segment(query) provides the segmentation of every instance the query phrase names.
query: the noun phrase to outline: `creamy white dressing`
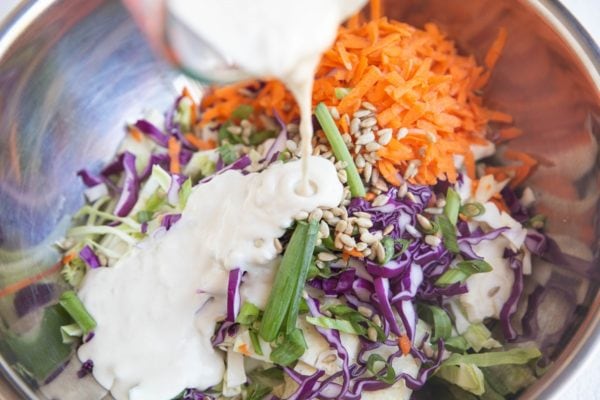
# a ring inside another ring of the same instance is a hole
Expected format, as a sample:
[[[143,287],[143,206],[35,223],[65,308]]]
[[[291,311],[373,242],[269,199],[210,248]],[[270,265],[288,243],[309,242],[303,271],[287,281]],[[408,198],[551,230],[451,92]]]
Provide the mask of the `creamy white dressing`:
[[[81,361],[94,360],[94,376],[102,386],[109,389],[116,399],[163,400],[173,397],[186,387],[206,388],[217,384],[223,379],[224,369],[223,355],[212,347],[210,341],[217,321],[225,316],[227,283],[229,270],[238,267],[247,271],[243,283],[242,297],[263,306],[269,291],[271,272],[277,254],[273,239],[281,237],[297,213],[317,208],[337,206],[342,198],[343,189],[332,163],[320,157],[308,157],[308,176],[315,193],[310,196],[299,195],[297,190],[302,176],[300,161],[273,165],[263,172],[246,175],[236,171],[225,172],[208,183],[195,186],[180,221],[164,234],[150,237],[118,261],[113,267],[88,271],[79,296],[98,324],[94,338],[80,347],[78,354]]]
[[[362,7],[367,0],[305,0],[301,1],[269,0],[255,0],[250,3],[239,0],[169,0],[167,4],[170,14],[179,20],[223,60],[211,60],[215,56],[198,59],[193,48],[183,53],[190,56],[183,63],[194,67],[199,71],[213,68],[224,61],[254,77],[273,77],[282,81],[290,90],[297,101],[301,114],[300,128],[303,171],[308,170],[307,157],[312,151],[312,92],[315,71],[322,55],[334,42],[339,24]],[[304,172],[301,190],[306,194],[311,192]]]

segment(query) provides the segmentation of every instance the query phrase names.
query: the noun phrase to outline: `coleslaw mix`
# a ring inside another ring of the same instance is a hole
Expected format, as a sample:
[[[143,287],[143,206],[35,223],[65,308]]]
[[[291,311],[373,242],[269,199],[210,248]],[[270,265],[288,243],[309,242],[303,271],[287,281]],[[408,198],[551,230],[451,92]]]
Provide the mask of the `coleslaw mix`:
[[[379,5],[374,1],[370,21],[355,15],[339,32],[337,40],[318,67],[313,97],[317,122],[312,154],[334,161],[345,194],[338,207],[299,213],[289,231],[275,242],[281,257],[266,307],[239,301],[245,275],[238,268],[230,271],[227,292],[227,313],[213,334],[212,345],[227,354],[227,371],[221,384],[207,389],[186,388],[180,399],[358,399],[411,398],[508,399],[532,383],[541,372],[537,362],[542,355],[524,332],[522,302],[525,276],[532,273],[532,255],[544,256],[550,242],[543,234],[544,217],[532,214],[533,195],[521,185],[536,166],[532,156],[505,149],[506,142],[520,134],[507,114],[484,108],[481,93],[507,37],[503,30],[480,67],[471,56],[463,56],[435,25],[429,24],[423,30],[379,16]],[[153,112],[127,127],[128,133],[116,158],[100,170],[80,170],[87,201],[62,245],[65,251],[63,277],[76,291],[89,269],[108,268],[148,236],[163,234],[178,222],[193,186],[202,185],[229,169],[251,174],[299,158],[298,111],[289,92],[277,81],[254,81],[211,89],[200,98],[187,87],[165,114]],[[65,342],[93,340],[95,322],[71,290],[61,297],[61,303],[73,321],[60,329]],[[85,362],[81,376],[93,370],[93,359]]]

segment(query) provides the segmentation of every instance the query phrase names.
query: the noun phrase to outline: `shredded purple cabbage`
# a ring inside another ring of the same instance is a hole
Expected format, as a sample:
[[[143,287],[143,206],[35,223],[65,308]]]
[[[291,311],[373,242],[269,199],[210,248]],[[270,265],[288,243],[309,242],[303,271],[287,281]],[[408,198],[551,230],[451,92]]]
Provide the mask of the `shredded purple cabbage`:
[[[227,314],[226,321],[231,322],[235,322],[240,309],[241,301],[240,291],[240,287],[242,280],[243,272],[240,268],[236,268],[231,270],[230,269],[228,281],[227,300]]]
[[[165,228],[168,231],[174,224],[180,220],[182,215],[178,213],[174,214],[167,214],[162,217],[161,222],[161,226]],[[147,225],[146,228],[147,230]]]
[[[115,208],[115,215],[122,217],[127,216],[137,202],[140,182],[137,174],[135,162],[137,157],[129,152],[122,153],[122,164],[124,171],[124,179],[122,192]]]
[[[80,369],[77,373],[78,378],[83,378],[93,372],[94,364],[92,360],[88,360],[83,363],[81,368]]]
[[[523,279],[522,261],[517,257],[517,253],[509,249],[505,249],[504,258],[508,258],[510,267],[513,271],[514,277],[514,282],[509,297],[503,306],[500,312],[500,321],[503,333],[507,340],[512,341],[516,339],[518,334],[511,322],[511,317],[517,310],[518,303],[522,293],[524,284]]]
[[[82,249],[79,254],[80,258],[85,262],[88,267],[93,269],[101,267],[101,263],[99,258],[91,248],[87,245],[85,245]]]

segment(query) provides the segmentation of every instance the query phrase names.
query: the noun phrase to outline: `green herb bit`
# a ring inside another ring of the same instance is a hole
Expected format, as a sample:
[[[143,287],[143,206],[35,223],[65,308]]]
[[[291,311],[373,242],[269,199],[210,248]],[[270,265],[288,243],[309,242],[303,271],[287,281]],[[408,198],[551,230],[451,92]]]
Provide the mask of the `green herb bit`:
[[[246,104],[241,104],[232,112],[231,117],[232,118],[237,120],[241,120],[246,119],[250,117],[254,111],[254,109],[252,105]]]
[[[481,203],[475,202],[471,202],[473,203],[467,203],[460,207],[460,213],[469,218],[471,218],[479,216],[485,213],[485,208]]]
[[[372,373],[375,378],[379,380],[388,384],[393,384],[396,378],[396,374],[393,368],[381,355],[377,354],[371,354],[367,361],[367,370]],[[383,367],[377,371],[376,366],[379,362],[379,364],[383,363]]]
[[[436,281],[436,285],[441,286],[447,286],[459,282],[463,282],[472,275],[478,273],[490,272],[492,268],[490,264],[483,260],[467,260],[458,262],[455,267],[450,268],[441,276]]]
[[[252,324],[259,319],[261,311],[257,306],[247,301],[243,303],[243,304],[236,319],[237,323],[248,326]]]
[[[261,356],[264,354],[262,350],[262,347],[260,343],[260,340],[256,331],[252,329],[250,329],[248,333],[253,347],[256,354]]]
[[[295,325],[299,309],[300,300],[316,243],[318,230],[318,224],[315,220],[309,223],[303,222],[298,223],[282,258],[279,269],[276,274],[274,283],[264,313],[259,333],[263,340],[270,342],[276,339],[287,318],[286,331],[290,326]]]
[[[455,224],[454,226],[446,215],[438,215],[436,218],[436,222],[439,227],[442,234],[443,243],[448,250],[457,255],[460,251],[457,240]]]
[[[68,344],[73,343],[79,340],[83,336],[83,332],[80,326],[76,323],[74,324],[64,325],[60,327],[61,336],[63,344]]]
[[[315,114],[330,144],[335,157],[340,161],[346,162],[347,167],[345,168],[347,175],[348,184],[352,197],[364,197],[366,193],[364,186],[353,159],[349,152],[347,147],[329,111],[324,103],[320,103],[315,110]]]
[[[229,165],[236,161],[238,157],[237,153],[233,146],[227,143],[223,144],[217,148],[217,150],[221,158],[225,165]]]
[[[180,209],[184,209],[191,194],[192,188],[192,182],[190,178],[188,178],[183,184],[180,189],[179,196],[179,205]]]
[[[303,333],[300,329],[296,328],[286,335],[282,343],[273,350],[270,355],[270,360],[276,364],[284,366],[288,366],[300,358],[304,353],[307,348]]]
[[[367,331],[363,326],[353,324],[349,321],[341,319],[335,319],[323,316],[317,317],[310,317],[306,317],[307,322],[311,324],[322,328],[331,329],[337,330],[337,331],[355,335],[365,335]]]
[[[539,214],[534,216],[527,221],[526,220],[525,226],[528,227],[538,230],[542,229],[545,227],[546,221],[546,217],[543,215]]]
[[[248,144],[252,146],[257,146],[263,143],[264,142],[268,139],[273,138],[277,136],[276,132],[275,132],[271,130],[264,130],[262,131],[258,131],[250,135],[248,139]]]
[[[448,188],[446,195],[446,203],[444,207],[444,213],[452,224],[456,225],[460,208],[460,204],[461,202],[460,197],[456,191],[452,188]]]
[[[59,303],[80,327],[85,335],[91,332],[96,327],[96,323],[92,316],[88,313],[83,304],[74,291],[70,290],[65,292],[60,296]]]
[[[437,306],[422,303],[418,305],[419,315],[424,315],[426,322],[427,322],[433,325],[433,333],[431,339],[432,344],[440,339],[446,339],[450,337],[452,333],[452,323],[447,313],[441,308]]]

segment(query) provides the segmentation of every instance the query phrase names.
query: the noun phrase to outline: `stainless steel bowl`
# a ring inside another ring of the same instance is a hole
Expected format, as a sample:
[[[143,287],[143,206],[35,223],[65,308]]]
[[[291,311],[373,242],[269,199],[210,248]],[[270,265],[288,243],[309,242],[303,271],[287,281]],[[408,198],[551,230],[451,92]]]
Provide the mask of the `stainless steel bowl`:
[[[23,2],[0,30],[0,369],[21,397],[31,399],[99,399],[106,395],[89,377],[80,381],[73,377],[78,364],[73,360],[56,379],[47,363],[60,364],[72,354],[69,350],[51,352],[46,331],[38,341],[39,329],[54,322],[43,310],[54,301],[62,288],[57,273],[58,254],[51,244],[61,237],[69,223],[69,216],[83,204],[82,187],[74,173],[81,168],[109,160],[123,136],[124,123],[149,107],[164,108],[175,94],[171,85],[173,72],[154,57],[118,0],[43,0]],[[515,115],[516,125],[528,133],[511,145],[532,152],[546,160],[531,183],[543,202],[558,205],[563,214],[552,221],[548,229],[585,242],[592,259],[575,274],[592,278],[579,288],[580,304],[552,317],[571,325],[552,355],[554,362],[542,379],[520,396],[524,399],[552,397],[574,375],[585,359],[600,351],[600,295],[598,289],[596,192],[599,184],[596,136],[600,134],[598,119],[600,108],[600,50],[572,17],[556,0],[391,0],[386,3],[386,15],[420,25],[428,21],[436,21],[463,50],[482,58],[501,25],[509,29],[508,44],[486,91],[487,104]],[[561,182],[576,182],[577,191],[568,202],[563,196]],[[31,345],[25,348],[10,340],[23,335]]]

